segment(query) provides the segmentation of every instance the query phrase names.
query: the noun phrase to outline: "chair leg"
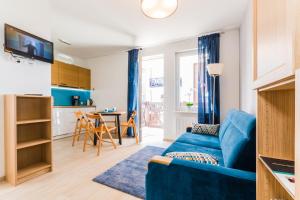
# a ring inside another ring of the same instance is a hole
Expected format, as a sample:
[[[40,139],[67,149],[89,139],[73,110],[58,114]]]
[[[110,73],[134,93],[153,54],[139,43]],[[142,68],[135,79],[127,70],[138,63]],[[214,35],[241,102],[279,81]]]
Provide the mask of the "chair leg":
[[[103,132],[101,132],[99,141],[100,143],[100,148],[102,148],[103,144]]]
[[[99,138],[99,133],[96,133],[97,136],[99,140],[98,139],[97,146],[97,156],[101,155],[100,154],[100,147],[102,146],[101,143],[101,135]]]
[[[139,144],[139,137],[137,133],[136,127],[137,126],[133,125],[133,131],[135,136],[136,142],[136,144]]]
[[[76,136],[77,136],[78,124],[78,120],[76,123],[74,132],[73,137],[72,146],[76,145],[75,144]]]
[[[107,132],[112,143],[115,149],[116,149],[116,144],[115,144],[111,134],[107,129],[106,133]]]
[[[127,132],[128,128],[129,127],[125,126],[122,132],[121,137],[125,137],[125,136]]]
[[[77,136],[77,141],[81,140],[80,139],[82,128],[80,125],[79,129],[78,138]]]
[[[86,148],[86,144],[89,137],[89,130],[86,130],[84,137],[84,141],[83,152],[85,152]]]

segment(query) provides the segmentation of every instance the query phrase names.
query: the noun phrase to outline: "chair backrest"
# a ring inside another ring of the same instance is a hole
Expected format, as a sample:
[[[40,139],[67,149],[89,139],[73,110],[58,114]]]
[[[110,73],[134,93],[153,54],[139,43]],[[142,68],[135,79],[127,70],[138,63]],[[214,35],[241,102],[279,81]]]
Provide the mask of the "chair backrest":
[[[256,139],[255,133],[256,125],[256,117],[249,114],[241,111],[235,110],[230,111],[225,120],[222,124],[220,130],[219,134],[219,138],[224,159],[224,163],[226,167],[233,168],[250,171],[255,171],[255,167],[256,163],[255,159],[256,153],[255,143]]]
[[[128,123],[134,123],[134,120],[137,114],[138,113],[134,110],[133,112],[132,110],[132,113],[128,121]]]
[[[80,125],[83,126],[87,124],[87,121],[84,116],[85,116],[82,111],[77,111],[74,113],[76,118],[79,123],[80,121]]]
[[[98,128],[102,131],[104,130],[102,129],[107,129],[107,126],[103,117],[100,113],[87,113],[86,115],[89,129],[93,130],[92,131],[96,128],[94,123],[93,122],[94,120],[97,124],[98,122],[97,127]]]

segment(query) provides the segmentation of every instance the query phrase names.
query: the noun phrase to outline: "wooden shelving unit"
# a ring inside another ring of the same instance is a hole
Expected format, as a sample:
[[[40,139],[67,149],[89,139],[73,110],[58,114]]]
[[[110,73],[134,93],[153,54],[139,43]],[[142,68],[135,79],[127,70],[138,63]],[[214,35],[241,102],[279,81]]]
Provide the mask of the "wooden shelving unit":
[[[257,90],[258,105],[257,112],[257,200],[282,199],[290,200],[297,199],[296,194],[292,193],[283,182],[279,179],[262,158],[263,157],[294,161],[297,166],[297,161],[295,157],[296,151],[296,146],[300,144],[296,142],[296,138],[299,131],[296,127],[296,108],[299,102],[296,101],[296,90],[299,90],[299,83],[300,74],[297,75],[264,87]],[[295,176],[299,173],[296,167],[294,172]]]
[[[261,163],[266,167],[271,175],[277,180],[281,187],[283,187],[283,188],[294,200],[295,196],[295,192],[291,191],[291,188],[288,188],[287,184],[280,179],[278,178],[280,177],[276,176],[276,174],[264,160],[262,156],[259,156],[258,158]],[[291,161],[289,162],[293,162],[293,163],[295,162]]]
[[[14,185],[19,184],[30,179],[48,172],[52,170],[52,139],[51,118],[52,101],[51,97],[40,96],[14,95],[5,95],[5,139],[6,173],[6,177],[7,181]]]

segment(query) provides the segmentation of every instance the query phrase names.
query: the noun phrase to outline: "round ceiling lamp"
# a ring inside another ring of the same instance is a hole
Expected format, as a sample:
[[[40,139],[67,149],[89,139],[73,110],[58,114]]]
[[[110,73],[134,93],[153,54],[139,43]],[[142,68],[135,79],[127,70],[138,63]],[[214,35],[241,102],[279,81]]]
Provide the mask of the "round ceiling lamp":
[[[176,10],[178,6],[178,0],[141,0],[141,7],[144,14],[150,18],[159,19],[165,18],[171,16]]]

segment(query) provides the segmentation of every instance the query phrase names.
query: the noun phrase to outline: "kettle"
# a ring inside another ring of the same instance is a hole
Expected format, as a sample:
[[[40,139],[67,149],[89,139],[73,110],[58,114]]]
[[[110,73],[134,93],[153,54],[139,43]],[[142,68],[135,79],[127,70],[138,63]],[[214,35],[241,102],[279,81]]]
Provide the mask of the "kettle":
[[[94,102],[91,98],[87,100],[87,104],[88,106],[92,106]]]

